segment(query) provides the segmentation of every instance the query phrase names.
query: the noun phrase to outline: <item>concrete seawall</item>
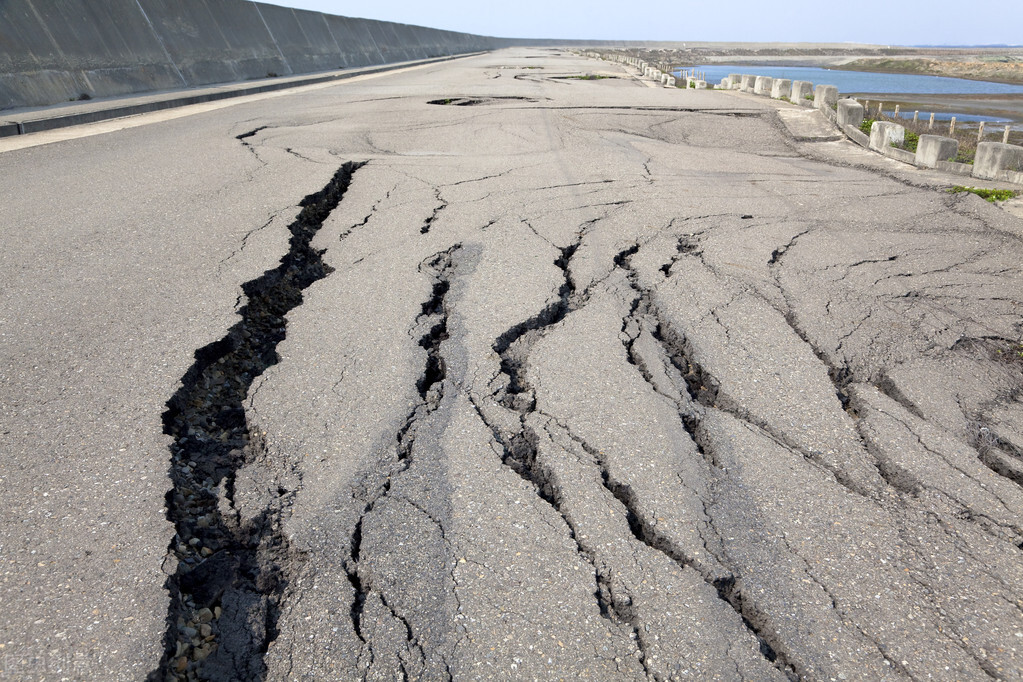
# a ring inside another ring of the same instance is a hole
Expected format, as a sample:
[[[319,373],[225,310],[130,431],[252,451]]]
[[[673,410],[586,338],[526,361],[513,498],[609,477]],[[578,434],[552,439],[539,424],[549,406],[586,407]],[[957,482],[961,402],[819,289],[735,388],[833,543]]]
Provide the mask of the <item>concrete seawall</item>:
[[[380,21],[343,17],[243,0],[69,0],[56,3],[40,0],[7,0],[0,4],[0,109],[55,104],[84,96],[99,97],[288,75],[438,57],[493,49],[511,44],[509,40]]]

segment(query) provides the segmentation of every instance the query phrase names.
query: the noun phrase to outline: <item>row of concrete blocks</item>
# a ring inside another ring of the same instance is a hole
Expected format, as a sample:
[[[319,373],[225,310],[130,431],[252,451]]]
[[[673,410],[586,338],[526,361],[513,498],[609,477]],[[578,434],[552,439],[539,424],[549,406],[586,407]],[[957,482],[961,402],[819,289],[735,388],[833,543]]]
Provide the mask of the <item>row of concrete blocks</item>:
[[[632,57],[627,55],[615,53],[608,54],[594,53],[588,53],[588,56],[595,58],[624,64],[628,64],[641,69],[647,63],[636,57]]]
[[[854,99],[842,99],[837,102],[835,123],[852,139],[858,143],[891,158],[920,167],[933,168],[986,180],[997,180],[1023,184],[1023,147],[997,142],[979,142],[973,165],[958,163],[954,161],[958,153],[958,139],[926,134],[920,136],[915,153],[899,148],[905,141],[905,127],[891,121],[876,121],[872,123],[869,136],[860,130],[864,117],[864,106]]]
[[[659,81],[664,87],[673,88],[679,87],[677,79],[670,74],[662,72],[661,70],[638,58],[620,54],[586,53],[589,57],[630,65],[640,70],[644,77]],[[710,85],[706,81],[693,78],[688,78],[686,82],[686,88],[703,89],[710,89]]]
[[[865,115],[863,106],[854,99],[839,99],[838,87],[829,85],[816,85],[808,82],[749,75],[731,74],[721,81],[721,87],[781,99],[787,98],[793,103],[818,109],[852,139],[863,146],[900,161],[921,167],[934,168],[987,180],[999,180],[1023,184],[1023,147],[995,142],[979,142],[973,165],[953,162],[958,152],[958,141],[952,138],[922,134],[915,153],[893,146],[904,144],[905,127],[893,122],[874,121],[869,137],[859,129]]]
[[[769,96],[775,99],[786,99],[795,104],[825,110],[833,110],[833,106],[837,103],[839,94],[836,86],[828,85],[818,85],[814,87],[813,83],[807,81],[784,79],[742,74],[730,74],[720,82],[720,89],[732,89],[763,96]]]
[[[650,66],[644,62],[640,66],[643,72],[643,76],[660,82],[665,87],[676,88],[676,80],[672,75],[663,72],[658,68]]]
[[[986,180],[997,180],[1023,184],[1023,147],[997,142],[979,142],[973,165],[957,163],[958,140],[934,135],[920,135],[916,153],[892,145],[903,145],[905,137],[905,127],[893,122],[874,121],[869,136],[860,130],[864,117],[864,107],[854,99],[839,99],[838,87],[830,85],[814,85],[810,82],[740,74],[731,74],[720,82],[720,89],[732,89],[777,99],[786,99],[795,104],[814,107],[835,123],[852,139],[858,143],[891,158],[920,167],[933,168]],[[660,79],[663,85],[675,87],[675,79],[644,62],[634,58],[624,57],[618,60],[639,67],[646,77]],[[689,77],[686,88],[707,89],[709,84]]]

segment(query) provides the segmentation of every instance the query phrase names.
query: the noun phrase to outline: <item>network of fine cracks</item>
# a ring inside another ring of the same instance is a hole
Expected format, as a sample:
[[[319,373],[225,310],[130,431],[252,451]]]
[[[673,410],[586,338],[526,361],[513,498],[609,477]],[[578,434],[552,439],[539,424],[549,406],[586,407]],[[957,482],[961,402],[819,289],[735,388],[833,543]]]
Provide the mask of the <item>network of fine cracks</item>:
[[[578,530],[571,514],[566,512],[556,477],[538,456],[539,436],[531,425],[536,415],[543,420],[549,436],[554,437],[556,432],[569,438],[587,455],[599,470],[603,486],[620,509],[637,541],[670,559],[681,567],[696,570],[726,604],[735,611],[758,642],[764,658],[788,676],[795,674],[782,653],[780,644],[772,633],[754,624],[762,620],[754,605],[744,602],[738,581],[730,574],[724,577],[686,556],[672,540],[658,531],[639,511],[635,492],[626,484],[613,478],[602,453],[571,432],[566,425],[537,409],[535,395],[526,378],[530,350],[545,333],[588,302],[595,286],[604,282],[607,278],[579,292],[571,274],[571,263],[585,236],[584,229],[573,243],[559,249],[561,255],[553,262],[564,274],[556,299],[533,317],[514,326],[498,337],[493,347],[500,360],[501,373],[493,382],[494,390],[486,404],[473,403],[480,418],[490,429],[508,467],[533,486],[538,496],[562,516],[580,555],[593,567],[597,582],[596,600],[601,614],[632,631],[631,638],[639,648],[638,656],[651,679],[660,677],[649,665],[649,635],[631,597],[621,584],[613,579],[613,567],[608,566]],[[678,403],[680,418],[697,443],[701,442],[697,434],[701,404],[712,404],[716,393],[715,382],[664,337],[664,324],[657,319],[648,292],[639,290],[630,260],[641,246],[637,244],[620,252],[614,260],[614,268],[624,270],[637,294],[631,309],[623,323],[623,330],[641,319],[644,326],[653,323],[652,333],[677,369],[682,391],[690,398],[686,404]],[[518,414],[519,430],[509,432],[487,416],[490,410],[502,408]]]
[[[374,583],[362,553],[364,525],[381,503],[391,496],[395,481],[414,464],[414,447],[418,433],[430,415],[438,409],[445,392],[447,371],[441,349],[442,342],[448,338],[449,312],[447,298],[455,272],[461,244],[457,244],[424,260],[418,269],[433,280],[431,295],[423,304],[413,327],[413,334],[418,335],[418,344],[426,353],[424,365],[416,384],[418,399],[395,436],[393,445],[386,455],[364,474],[353,492],[353,498],[361,509],[350,538],[349,550],[344,569],[354,594],[350,612],[354,632],[363,645],[366,656],[365,667],[371,666],[375,657],[373,639],[362,621],[368,597],[375,595],[404,630],[409,651],[413,652],[414,661],[401,661],[403,675],[409,675],[408,666],[422,667],[427,655],[420,644],[409,619],[388,602],[387,596]]]

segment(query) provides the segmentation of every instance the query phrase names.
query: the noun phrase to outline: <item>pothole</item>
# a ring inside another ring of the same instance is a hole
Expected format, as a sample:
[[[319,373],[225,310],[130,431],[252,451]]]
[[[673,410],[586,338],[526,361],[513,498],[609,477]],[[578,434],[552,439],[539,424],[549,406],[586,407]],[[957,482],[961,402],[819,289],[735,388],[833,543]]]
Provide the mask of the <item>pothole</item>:
[[[520,101],[534,103],[538,102],[538,99],[518,96],[490,96],[488,97],[454,97],[432,100],[426,103],[433,105],[454,106],[472,106],[498,104],[503,102],[514,101]]]

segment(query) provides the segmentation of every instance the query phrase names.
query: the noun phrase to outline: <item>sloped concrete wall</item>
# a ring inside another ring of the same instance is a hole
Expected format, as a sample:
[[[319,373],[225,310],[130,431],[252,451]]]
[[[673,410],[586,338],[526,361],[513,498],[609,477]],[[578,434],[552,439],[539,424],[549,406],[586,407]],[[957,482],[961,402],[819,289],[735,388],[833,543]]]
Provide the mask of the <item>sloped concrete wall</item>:
[[[520,42],[380,21],[335,16],[243,0],[0,0],[0,109],[53,104],[84,96],[99,97],[174,88],[372,65],[482,51]]]
[[[81,93],[112,95],[178,87],[186,84],[161,46],[157,36],[140,11],[136,0],[63,0],[59,4],[43,0],[4,0],[0,5],[0,108],[25,105],[48,104],[78,97]]]

